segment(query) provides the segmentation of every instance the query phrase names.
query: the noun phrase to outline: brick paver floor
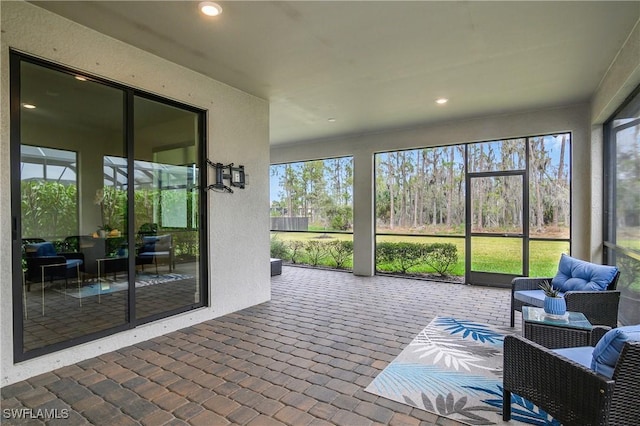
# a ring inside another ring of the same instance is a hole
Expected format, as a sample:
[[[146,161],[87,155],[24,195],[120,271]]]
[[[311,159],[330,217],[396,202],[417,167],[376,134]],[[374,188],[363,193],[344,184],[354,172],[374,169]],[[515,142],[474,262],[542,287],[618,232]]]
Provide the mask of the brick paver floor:
[[[356,277],[349,273],[284,266],[282,275],[273,277],[271,301],[13,384],[2,388],[2,424],[45,424],[44,421],[9,418],[12,409],[50,410],[56,413],[68,413],[68,418],[47,420],[48,425],[176,425],[180,424],[207,425],[239,424],[252,426],[330,424],[352,426],[379,424],[400,425],[458,425],[453,421],[370,394],[363,390],[435,316],[452,316],[506,326],[509,320],[509,290],[388,277]]]

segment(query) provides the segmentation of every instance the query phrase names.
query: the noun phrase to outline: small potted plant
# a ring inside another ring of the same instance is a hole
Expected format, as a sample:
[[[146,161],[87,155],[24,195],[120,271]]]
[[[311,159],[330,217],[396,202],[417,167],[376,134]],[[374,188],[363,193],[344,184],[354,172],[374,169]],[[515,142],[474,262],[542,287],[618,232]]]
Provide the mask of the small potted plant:
[[[561,317],[565,315],[566,311],[566,304],[565,300],[563,296],[559,294],[559,290],[554,288],[548,279],[541,283],[539,287],[543,291],[545,295],[544,306],[544,312],[552,316],[556,316]]]

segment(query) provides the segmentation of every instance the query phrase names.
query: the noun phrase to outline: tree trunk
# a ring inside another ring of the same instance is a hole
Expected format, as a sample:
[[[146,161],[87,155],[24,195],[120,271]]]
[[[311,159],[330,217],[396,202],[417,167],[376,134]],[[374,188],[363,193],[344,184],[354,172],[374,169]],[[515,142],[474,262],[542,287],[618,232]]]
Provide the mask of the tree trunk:
[[[557,177],[557,181],[555,186],[559,189],[564,187],[564,160],[566,140],[566,135],[562,135],[561,140],[561,146],[559,162]],[[556,199],[554,203],[553,214],[553,224],[554,228],[558,228],[559,206],[561,200],[558,199],[557,196],[562,194],[563,191],[557,191]]]

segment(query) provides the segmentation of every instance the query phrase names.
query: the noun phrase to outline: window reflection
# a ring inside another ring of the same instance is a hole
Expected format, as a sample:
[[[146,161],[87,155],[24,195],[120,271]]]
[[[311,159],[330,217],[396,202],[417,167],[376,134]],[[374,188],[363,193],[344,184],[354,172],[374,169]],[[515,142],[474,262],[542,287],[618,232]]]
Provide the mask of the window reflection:
[[[121,249],[126,246],[126,192],[117,193],[117,187],[104,184],[102,175],[96,172],[106,154],[124,156],[122,109],[124,94],[121,90],[90,81],[79,82],[70,75],[27,62],[21,62],[21,97],[36,105],[36,109],[23,111],[20,118],[21,140],[20,153],[22,257],[23,275],[22,313],[23,351],[28,352],[120,326],[126,323],[128,287],[127,257]],[[120,256],[118,262],[104,261],[112,255]],[[109,223],[117,223],[117,227],[110,227]],[[109,286],[108,281],[120,285]]]
[[[189,306],[200,301],[199,280],[199,226],[196,213],[199,209],[198,171],[195,165],[199,162],[197,146],[197,114],[141,97],[134,97],[135,115],[135,189],[136,267],[136,318],[143,319]]]
[[[19,87],[20,103],[32,103],[38,108],[20,111],[20,170],[12,175],[20,178],[20,202],[13,212],[19,217],[22,242],[22,277],[15,277],[14,288],[20,290],[20,304],[14,306],[16,319],[22,327],[15,343],[28,358],[115,332],[137,324],[202,306],[200,262],[200,224],[199,171],[201,140],[199,129],[202,113],[147,99],[97,81],[78,81],[71,74],[16,57],[11,59],[20,61]],[[135,160],[127,157],[126,126],[133,126]],[[134,106],[134,121],[126,125],[123,110],[126,101]],[[135,218],[130,227],[129,217]]]

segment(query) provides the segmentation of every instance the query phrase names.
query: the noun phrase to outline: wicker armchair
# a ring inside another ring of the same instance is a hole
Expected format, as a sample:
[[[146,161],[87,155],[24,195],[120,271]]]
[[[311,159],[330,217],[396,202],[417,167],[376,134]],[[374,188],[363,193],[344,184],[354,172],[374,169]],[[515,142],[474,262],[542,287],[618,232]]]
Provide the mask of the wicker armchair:
[[[511,392],[532,402],[566,426],[573,425],[640,425],[640,405],[637,400],[640,393],[640,342],[626,342],[615,367],[614,376],[610,379],[553,351],[519,336],[506,336],[504,341],[503,420],[509,421],[511,417]],[[593,346],[602,334],[595,327],[590,340]]]
[[[620,292],[616,288],[620,272],[618,271],[605,291],[568,291],[564,295],[568,311],[582,312],[591,323],[595,325],[605,325],[611,327],[616,327],[618,319],[618,309],[620,297]],[[522,306],[534,306],[530,304],[515,298],[515,291],[532,290],[538,290],[541,283],[547,279],[550,283],[553,278],[541,278],[517,277],[512,280],[511,297],[511,310],[510,325],[514,328],[515,320],[515,311],[522,311]],[[538,307],[544,307],[541,303]]]

